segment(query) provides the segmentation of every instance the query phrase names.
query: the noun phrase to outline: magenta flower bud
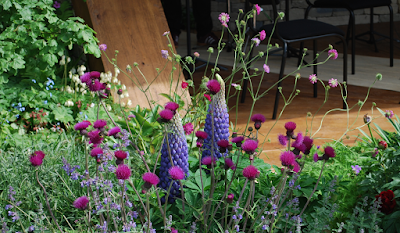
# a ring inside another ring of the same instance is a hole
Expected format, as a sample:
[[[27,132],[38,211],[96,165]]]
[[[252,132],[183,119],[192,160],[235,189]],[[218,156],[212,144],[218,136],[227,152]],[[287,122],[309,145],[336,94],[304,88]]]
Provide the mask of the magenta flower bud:
[[[234,194],[230,193],[232,194],[228,194],[226,199],[227,203],[231,204],[232,203],[234,198]]]
[[[250,180],[253,180],[259,176],[260,172],[255,166],[251,165],[250,165],[245,168],[244,168],[242,173],[244,177],[245,177]]]
[[[266,119],[264,115],[260,114],[254,114],[251,118],[251,119],[254,123],[254,126],[256,130],[260,129],[261,125],[261,123],[264,123]]]
[[[89,201],[88,197],[84,196],[82,196],[78,198],[74,201],[73,206],[78,209],[83,210],[85,210],[87,207],[87,203],[88,205]]]

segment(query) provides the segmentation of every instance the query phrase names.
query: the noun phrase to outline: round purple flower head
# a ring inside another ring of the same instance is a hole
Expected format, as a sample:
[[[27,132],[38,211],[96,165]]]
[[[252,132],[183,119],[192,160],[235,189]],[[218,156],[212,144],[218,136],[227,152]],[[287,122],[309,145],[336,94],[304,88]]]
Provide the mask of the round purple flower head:
[[[101,44],[100,43],[99,48],[101,51],[106,51],[107,47],[107,45],[105,44]]]
[[[335,157],[335,151],[332,147],[328,146],[324,149],[325,154],[324,152],[323,159],[328,160],[330,158]]]
[[[197,138],[197,147],[201,147],[202,146],[204,141],[208,136],[208,134],[206,132],[202,131],[197,131],[195,134],[195,135]]]
[[[189,122],[190,123],[187,123],[184,125],[183,126],[184,131],[186,135],[190,135],[194,130],[194,128],[193,124]]]
[[[99,91],[101,90],[103,86],[98,79],[93,80],[95,81],[89,82],[89,84],[87,84],[90,91],[94,92]]]
[[[42,159],[44,159],[45,155],[46,154],[42,151],[35,151],[33,154],[40,157]]]
[[[305,136],[303,140],[303,143],[305,147],[305,150],[302,152],[307,155],[309,154],[311,149],[313,145],[313,138],[312,140],[309,136]]]
[[[177,166],[174,166],[169,168],[168,172],[170,176],[173,180],[183,180],[185,177],[185,173],[182,168],[181,168]]]
[[[87,208],[87,203],[88,205],[89,201],[88,197],[84,196],[82,196],[78,198],[74,201],[73,205],[75,208],[83,210]]]
[[[227,171],[229,169],[236,170],[236,167],[233,161],[231,161],[233,160],[229,158],[225,158],[225,163],[224,167]]]
[[[117,179],[121,180],[125,180],[129,178],[131,176],[131,172],[129,167],[127,165],[123,164],[119,165],[117,169],[116,168],[115,172]]]
[[[98,147],[96,147],[92,149],[90,153],[91,156],[93,157],[97,157],[98,155],[102,155],[103,153],[103,152],[102,148]]]
[[[179,104],[178,104],[174,102],[169,102],[165,104],[165,109],[168,109],[171,110],[174,114],[175,112],[179,107]]]
[[[39,156],[38,155],[34,155],[29,158],[31,159],[29,159],[32,165],[32,166],[36,167],[41,165],[43,163],[43,159]]]
[[[251,118],[252,121],[255,122],[254,125],[255,129],[258,129],[256,130],[260,129],[261,125],[261,123],[264,123],[266,119],[264,115],[260,114],[254,114]]]
[[[113,128],[108,131],[108,136],[114,136],[118,133],[121,132],[120,128],[117,126]]]
[[[90,125],[92,124],[88,121],[81,121],[83,122],[78,122],[74,127],[75,130],[80,130],[80,131],[85,129]]]
[[[295,161],[295,156],[293,152],[289,151],[284,151],[280,156],[280,160],[283,166],[290,167],[288,166],[293,166]]]
[[[121,161],[127,158],[127,152],[120,150],[118,150],[114,152],[114,156],[118,159],[116,160],[121,160],[118,162],[123,162]]]
[[[284,134],[280,134],[278,135],[278,139],[279,143],[283,146],[286,146],[288,142],[287,136],[283,135]]]
[[[317,154],[319,153],[315,153],[313,156],[313,158],[314,162],[318,162],[320,159],[319,155]]]
[[[258,142],[250,139],[246,140],[241,146],[241,147],[245,152],[249,154],[253,154],[257,148],[258,146]]]
[[[209,88],[210,93],[215,95],[216,94],[220,91],[221,87],[221,85],[218,81],[214,79],[215,80],[212,80],[208,81],[207,86],[208,90]]]
[[[174,114],[171,110],[167,109],[162,110],[159,114],[160,114],[160,116],[164,122],[168,122],[169,121],[173,118]]]
[[[149,172],[145,173],[142,177],[142,178],[145,182],[146,183],[151,187],[151,185],[152,185],[156,186],[159,182],[159,179],[157,175],[153,173]]]
[[[217,144],[219,146],[220,150],[221,153],[225,153],[229,145],[230,145],[228,140],[224,139],[222,139],[218,141]]]
[[[244,137],[242,136],[236,136],[238,137],[234,137],[230,140],[237,145],[239,147],[241,147],[243,140],[244,142]]]
[[[293,172],[298,173],[300,170],[300,165],[295,161],[293,165],[294,167],[293,168]]]
[[[250,165],[245,168],[244,168],[242,172],[243,176],[250,180],[253,180],[259,176],[260,172],[255,166],[251,165]]]
[[[394,112],[391,110],[386,110],[385,113],[385,117],[389,119],[390,119],[394,116]]]
[[[284,126],[287,131],[286,133],[289,138],[291,138],[293,136],[293,132],[296,128],[296,123],[294,122],[289,122],[285,123],[285,126]]]
[[[100,120],[96,120],[93,125],[93,127],[97,129],[101,129],[105,127],[107,124],[107,122],[103,119],[98,119]]]
[[[215,164],[216,164],[216,160],[214,157],[213,160],[211,156],[206,156],[204,157],[203,157],[201,161],[202,161],[202,164],[209,166],[210,166],[212,162]]]
[[[90,139],[89,143],[92,143],[96,145],[100,144],[103,140],[103,139],[100,135],[100,131],[98,130],[94,130],[96,131],[92,131],[88,133],[88,135]]]

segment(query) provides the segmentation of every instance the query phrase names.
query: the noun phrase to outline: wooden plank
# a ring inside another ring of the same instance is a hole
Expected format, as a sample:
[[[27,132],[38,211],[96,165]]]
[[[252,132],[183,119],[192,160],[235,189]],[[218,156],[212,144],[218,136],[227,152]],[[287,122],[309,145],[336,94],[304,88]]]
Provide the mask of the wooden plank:
[[[135,0],[126,1],[118,0],[114,1],[100,0],[87,0],[87,6],[92,27],[97,33],[97,37],[101,44],[107,44],[106,54],[110,59],[114,57],[114,51],[118,49],[117,64],[124,72],[128,64],[133,67],[133,72],[126,75],[122,72],[118,77],[122,83],[126,85],[129,93],[129,97],[134,106],[137,104],[143,107],[149,107],[149,99],[151,98],[158,103],[162,105],[169,101],[164,97],[160,96],[161,93],[174,94],[172,93],[184,94],[187,103],[190,98],[186,91],[183,93],[180,85],[176,85],[176,82],[180,82],[184,79],[180,67],[176,66],[177,70],[171,76],[172,64],[161,56],[161,50],[168,50],[168,39],[162,34],[169,30],[168,26],[160,0],[145,0],[147,1]],[[102,56],[101,60],[104,66],[104,70],[114,72],[114,67],[108,60],[106,56]],[[152,83],[149,88],[148,98],[138,88],[146,89],[149,83]],[[143,74],[143,77],[133,66],[134,61],[138,63],[138,67]],[[178,88],[170,90],[171,80]],[[165,69],[159,75],[156,68]]]

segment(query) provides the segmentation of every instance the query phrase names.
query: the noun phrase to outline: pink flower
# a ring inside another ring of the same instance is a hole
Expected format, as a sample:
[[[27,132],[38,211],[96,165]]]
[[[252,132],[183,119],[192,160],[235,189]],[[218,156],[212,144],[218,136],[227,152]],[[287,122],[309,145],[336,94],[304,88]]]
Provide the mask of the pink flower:
[[[285,126],[284,126],[287,131],[289,131],[293,132],[296,128],[296,123],[294,122],[289,122],[285,123]]]
[[[225,158],[225,163],[224,167],[226,170],[230,169],[235,170],[236,168],[236,167],[233,161],[231,161],[233,160],[229,158]]]
[[[93,82],[89,82],[89,84],[87,84],[90,91],[95,92],[101,90],[103,86],[98,79],[94,79],[94,81]]]
[[[338,53],[336,49],[332,49],[328,51],[328,54],[330,58],[334,60],[338,58]]]
[[[242,143],[244,139],[244,137],[242,136],[238,136],[233,138],[232,138],[231,142],[232,140],[232,142],[237,144],[238,143]]]
[[[161,50],[162,57],[165,59],[169,58],[168,57],[168,50]]]
[[[231,204],[232,203],[234,198],[234,194],[230,193],[232,194],[228,194],[226,199],[227,203]]]
[[[391,110],[386,110],[385,113],[385,117],[389,119],[390,119],[394,116],[394,112]]]
[[[313,157],[314,162],[318,162],[320,159],[318,153],[315,153]]]
[[[57,9],[60,8],[61,4],[57,1],[55,1],[53,5],[53,7]]]
[[[99,48],[101,51],[106,51],[107,47],[107,45],[105,44],[101,44],[100,43]]]
[[[117,169],[116,168],[115,172],[117,179],[121,180],[125,180],[129,178],[131,176],[131,172],[129,167],[127,165],[123,164],[119,165]]]
[[[248,140],[246,140],[241,146],[241,147],[246,153],[250,154],[254,153],[258,146],[258,142],[250,139]]]
[[[287,167],[289,166],[293,166],[295,161],[295,156],[293,152],[289,151],[283,151],[285,152],[281,153],[280,158],[280,162],[281,160],[282,165]]]
[[[256,47],[259,46],[260,42],[260,39],[257,38],[253,38],[250,40],[254,42]]]
[[[44,159],[45,155],[43,151],[35,151],[33,154],[40,157],[42,159]]]
[[[259,122],[264,123],[266,119],[264,115],[257,113],[259,114],[254,114],[251,118],[252,121],[255,122]]]
[[[197,59],[200,55],[198,52],[194,52],[194,55]]]
[[[211,94],[216,94],[220,91],[221,87],[220,83],[216,80],[215,79],[208,81],[207,86],[207,87],[209,90]]]
[[[329,87],[330,85],[333,89],[334,88],[338,86],[338,82],[337,79],[331,78],[328,83],[329,83]]]
[[[332,147],[328,146],[324,149],[325,155],[326,155],[330,157],[335,157],[335,151]]]
[[[82,122],[78,122],[74,127],[75,130],[81,130],[85,129],[90,125],[92,124],[88,121],[84,121]]]
[[[159,183],[159,179],[157,175],[153,173],[149,172],[148,172],[146,173],[142,176],[142,177],[145,182],[151,185],[155,185],[154,186],[158,184]]]
[[[317,82],[317,78],[316,74],[311,74],[309,77],[309,81],[313,84]]]
[[[120,160],[123,160],[127,158],[127,152],[120,150],[118,150],[114,152],[115,157]]]
[[[187,88],[189,84],[187,82],[183,81],[182,82],[181,87],[183,88],[181,89],[186,89]]]
[[[263,68],[266,73],[270,73],[270,67],[268,65],[264,64],[263,67]]]
[[[168,109],[172,111],[173,112],[174,112],[179,108],[179,104],[178,104],[174,102],[169,102],[165,104],[165,109]]]
[[[217,144],[219,147],[227,148],[229,145],[229,141],[225,139],[222,139],[218,141]]]
[[[98,130],[94,130],[96,131],[92,131],[88,133],[88,135],[90,139],[89,143],[91,143],[96,144],[96,145],[101,143],[103,140],[103,139],[100,135],[100,131]]]
[[[278,139],[279,143],[283,146],[286,146],[288,142],[288,140],[286,136],[282,134],[280,134],[278,135]]]
[[[250,165],[245,168],[244,168],[242,172],[243,176],[250,180],[253,180],[259,176],[260,172],[255,166],[251,165]]]
[[[226,28],[228,28],[228,27],[227,23],[222,23],[222,26]]]
[[[294,167],[293,168],[293,172],[298,173],[300,171],[300,167],[298,163],[295,161],[293,165]]]
[[[74,201],[73,205],[75,208],[83,210],[87,208],[87,203],[88,205],[89,201],[88,197],[84,196],[82,196],[78,198]]]
[[[100,129],[106,126],[107,124],[107,122],[103,119],[98,119],[100,120],[96,120],[93,125],[94,128],[99,129]]]
[[[211,99],[210,95],[206,94],[204,94],[204,97],[208,99],[210,102],[211,100]]]
[[[41,165],[43,161],[44,160],[40,157],[42,156],[37,155],[33,155],[35,156],[31,156],[29,160],[30,160],[32,166],[36,167]]]
[[[121,132],[120,128],[117,126],[113,128],[108,131],[108,136],[113,136],[120,132]]]
[[[171,228],[171,233],[178,233],[178,230],[172,227]]]
[[[218,18],[220,20],[221,24],[225,24],[229,22],[230,17],[229,14],[225,13],[221,13]]]
[[[257,4],[255,4],[255,8],[257,13],[257,15],[259,15],[261,11],[261,7]]]
[[[265,30],[262,30],[260,33],[260,40],[262,41],[266,38],[266,34]]]
[[[174,167],[170,167],[168,171],[170,176],[173,180],[181,180],[185,178],[185,174],[182,168],[181,168],[177,166],[172,166]]]
[[[212,161],[215,165],[216,164],[216,160],[214,157],[212,160],[211,156],[207,156],[203,157],[201,161],[202,163],[203,164],[208,166],[211,165]]]
[[[102,148],[98,147],[96,147],[92,149],[90,153],[91,156],[93,157],[97,157],[98,155],[102,155],[103,153],[103,152]]]
[[[194,128],[193,124],[189,122],[190,123],[187,123],[184,125],[183,126],[184,131],[186,135],[190,135],[194,130]]]
[[[202,131],[197,131],[195,134],[196,137],[199,138],[203,139],[203,140],[207,138],[208,134],[206,132]]]
[[[166,36],[170,34],[170,31],[167,31],[163,33],[163,36]]]
[[[174,115],[174,114],[171,110],[167,109],[162,110],[160,113],[159,112],[161,118],[165,120],[166,121],[168,121],[172,119]]]

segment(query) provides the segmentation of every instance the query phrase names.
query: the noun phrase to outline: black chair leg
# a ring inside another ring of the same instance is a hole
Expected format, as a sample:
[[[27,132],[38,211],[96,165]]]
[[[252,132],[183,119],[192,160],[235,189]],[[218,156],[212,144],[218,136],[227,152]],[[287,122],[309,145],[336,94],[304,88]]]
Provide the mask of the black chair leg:
[[[393,31],[393,9],[391,5],[389,5],[390,17],[390,30],[389,28],[390,32],[390,67],[393,67],[393,51],[394,47],[393,49],[394,44]]]
[[[356,39],[355,30],[355,18],[354,11],[350,11],[350,17],[352,21],[351,23],[352,27],[352,38],[351,36],[352,42],[351,42],[352,44],[352,74],[355,74],[355,37]]]
[[[313,52],[314,58],[313,65],[314,63],[313,70],[315,75],[317,75],[317,52],[318,54],[317,45],[317,40],[313,40]],[[314,91],[313,97],[316,98],[317,98],[317,88],[318,82],[317,82],[313,84],[313,93]]]
[[[281,67],[278,82],[277,86],[277,90],[275,100],[273,114],[272,119],[276,119],[276,117],[279,105],[279,100],[280,96],[279,87],[281,87],[281,81],[283,77],[284,73],[285,65],[287,54],[288,46],[286,42],[284,42],[283,47],[283,52],[282,56]]]

